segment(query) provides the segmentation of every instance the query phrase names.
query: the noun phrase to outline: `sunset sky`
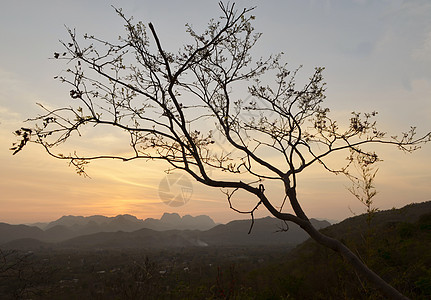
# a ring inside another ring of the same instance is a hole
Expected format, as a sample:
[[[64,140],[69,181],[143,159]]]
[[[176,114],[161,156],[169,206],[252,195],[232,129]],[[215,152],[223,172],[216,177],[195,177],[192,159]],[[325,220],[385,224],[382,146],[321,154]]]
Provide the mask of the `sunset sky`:
[[[142,218],[159,218],[163,212],[197,215],[206,214],[218,222],[247,217],[230,210],[225,197],[219,190],[207,188],[192,181],[193,193],[188,203],[177,208],[166,205],[159,196],[160,183],[165,179],[164,165],[155,162],[135,161],[130,162],[104,161],[91,163],[88,172],[91,178],[80,177],[65,161],[54,160],[35,145],[31,145],[13,157],[9,149],[15,140],[13,131],[25,125],[22,121],[41,113],[36,101],[55,108],[69,102],[69,87],[53,79],[67,67],[53,58],[53,53],[62,51],[59,41],[68,39],[65,25],[75,29],[79,35],[87,33],[115,41],[123,31],[123,24],[110,5],[123,9],[124,13],[146,23],[153,23],[165,48],[175,53],[184,42],[185,23],[193,24],[196,30],[203,29],[209,19],[218,18],[220,12],[216,1],[149,1],[145,0],[123,1],[94,0],[90,1],[38,1],[22,0],[18,1],[3,1],[0,10],[0,221],[14,224],[54,220],[64,215],[88,215],[100,214],[110,216],[127,213]],[[303,64],[302,74],[308,77],[316,66],[324,66],[327,85],[327,105],[336,119],[347,120],[351,111],[378,111],[381,129],[395,136],[415,125],[422,136],[431,129],[431,0],[402,1],[398,0],[313,0],[269,0],[265,1],[236,1],[238,8],[257,6],[253,13],[256,17],[254,28],[264,34],[256,47],[256,53],[263,56],[284,51],[286,60],[293,69]],[[390,147],[378,149],[384,161],[380,163],[376,186],[379,193],[375,199],[375,207],[385,209],[431,200],[431,142],[413,154],[406,154]],[[366,210],[347,190],[349,183],[345,177],[332,175],[321,169],[313,169],[300,177],[298,196],[308,216],[336,220],[362,213]],[[77,147],[84,150],[102,146],[108,152],[121,148],[123,140],[109,131],[81,140]],[[241,196],[236,202],[240,208],[252,208],[255,201]],[[266,212],[262,207],[256,216],[267,216]]]

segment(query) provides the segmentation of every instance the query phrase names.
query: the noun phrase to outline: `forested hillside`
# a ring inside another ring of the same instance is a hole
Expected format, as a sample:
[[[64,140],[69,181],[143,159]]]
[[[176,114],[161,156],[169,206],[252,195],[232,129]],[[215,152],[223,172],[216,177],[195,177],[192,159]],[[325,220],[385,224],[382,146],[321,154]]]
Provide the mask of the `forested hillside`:
[[[217,246],[173,247],[154,249],[65,249],[48,249],[41,246],[39,251],[22,251],[0,248],[0,299],[242,299],[384,299],[377,291],[355,273],[353,269],[336,254],[309,239],[295,248],[276,243],[261,246],[248,244],[240,246],[229,243]],[[367,215],[357,216],[323,229],[326,234],[339,238],[356,252],[369,266],[403,293],[412,299],[431,299],[431,202],[408,205],[401,209],[378,212],[367,223]],[[212,233],[226,233],[229,229],[247,227],[244,221],[213,228]],[[269,218],[260,222],[270,222]],[[238,230],[237,235],[243,230]]]
[[[359,254],[366,264],[403,293],[412,299],[431,299],[431,202],[409,205],[404,208],[378,212],[371,219],[370,225],[367,221],[367,214],[351,218],[321,230],[327,234],[340,239]],[[339,256],[330,250],[319,245],[312,240],[308,240],[294,249],[279,262],[269,267],[258,269],[249,274],[250,285],[255,285],[259,294],[266,295],[273,294],[278,299],[288,295],[294,299],[384,299]]]

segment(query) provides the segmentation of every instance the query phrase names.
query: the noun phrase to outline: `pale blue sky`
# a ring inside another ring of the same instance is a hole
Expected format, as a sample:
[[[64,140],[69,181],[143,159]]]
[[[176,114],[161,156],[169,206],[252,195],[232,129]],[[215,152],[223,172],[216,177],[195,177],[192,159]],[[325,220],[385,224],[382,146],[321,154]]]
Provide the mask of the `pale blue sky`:
[[[92,180],[81,179],[63,162],[53,161],[33,146],[14,158],[8,149],[14,140],[11,132],[22,125],[22,121],[40,112],[34,102],[42,102],[54,107],[68,103],[68,87],[52,79],[65,68],[55,60],[49,59],[55,51],[62,51],[58,40],[68,38],[64,25],[75,28],[79,34],[89,33],[115,40],[122,31],[122,23],[110,6],[122,7],[125,13],[145,23],[153,22],[165,47],[174,52],[185,41],[184,23],[191,23],[198,31],[208,20],[219,16],[217,1],[2,1],[0,15],[0,156],[1,170],[0,221],[15,223],[54,219],[66,214],[76,215],[130,213],[142,218],[160,216],[163,211],[174,211],[158,200],[156,188],[163,176],[152,167],[141,163],[127,166],[116,164],[95,164],[90,171]],[[383,129],[395,133],[408,129],[410,125],[417,126],[422,133],[431,129],[431,1],[372,0],[306,1],[271,1],[237,1],[237,8],[257,6],[253,13],[256,17],[255,28],[264,35],[254,50],[257,56],[283,52],[292,69],[304,64],[302,76],[308,76],[315,66],[326,66],[325,77],[327,84],[327,104],[338,118],[347,118],[351,111],[378,111]],[[426,145],[424,149],[412,155],[406,155],[390,150],[384,153],[378,180],[379,194],[375,204],[381,208],[398,207],[408,203],[431,200],[431,145]],[[350,208],[359,214],[363,209],[346,190],[347,180],[314,170],[303,182],[302,194],[304,205],[310,216],[342,219],[351,215]],[[181,214],[207,214],[222,222],[239,216],[230,210],[222,194],[194,185],[194,195],[187,205],[177,210]],[[98,137],[97,143],[104,142],[107,148],[116,146],[115,136]]]

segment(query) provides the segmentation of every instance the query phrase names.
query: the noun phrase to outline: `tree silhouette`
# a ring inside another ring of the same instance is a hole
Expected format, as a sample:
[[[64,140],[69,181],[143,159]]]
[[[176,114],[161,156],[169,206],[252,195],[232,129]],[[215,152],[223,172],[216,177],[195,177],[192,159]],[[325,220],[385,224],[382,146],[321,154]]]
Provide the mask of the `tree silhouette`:
[[[257,208],[263,206],[275,217],[298,224],[317,242],[341,254],[358,272],[376,285],[384,294],[393,299],[404,297],[372,271],[350,250],[341,242],[322,234],[313,227],[301,206],[297,193],[297,176],[313,165],[320,165],[330,172],[355,178],[350,167],[356,163],[367,168],[379,161],[379,156],[367,146],[387,143],[410,153],[431,139],[431,133],[418,138],[414,127],[399,136],[389,136],[377,128],[375,118],[377,113],[351,113],[346,125],[341,125],[331,118],[329,109],[323,106],[325,87],[322,74],[324,68],[318,67],[304,85],[297,84],[296,76],[301,67],[290,71],[281,54],[253,60],[251,53],[261,34],[256,33],[252,25],[254,17],[250,14],[253,8],[236,11],[235,5],[219,3],[222,14],[219,20],[210,20],[207,28],[200,34],[189,25],[185,26],[192,41],[176,53],[166,51],[152,23],[145,25],[125,16],[120,8],[115,10],[124,21],[127,35],[112,43],[90,35],[84,35],[84,42],[79,41],[75,30],[68,29],[70,41],[63,43],[65,53],[54,53],[54,58],[68,61],[67,76],[57,77],[60,81],[70,85],[71,106],[54,109],[43,107],[45,113],[31,120],[37,122],[34,128],[23,128],[15,132],[21,140],[10,149],[17,153],[29,142],[40,144],[51,156],[68,161],[75,166],[79,174],[85,175],[85,167],[90,161],[106,158],[127,161],[138,159],[162,160],[168,163],[169,170],[183,170],[203,185],[222,188],[232,208],[239,212],[250,214],[252,219]],[[130,137],[130,156],[118,156],[110,154],[88,156],[72,152],[68,154],[56,154],[53,149],[79,132],[85,126],[107,126],[127,132]],[[244,191],[255,197],[249,211],[239,211],[231,202],[237,191]],[[283,194],[277,199],[268,199],[266,189],[271,181],[282,186]],[[349,156],[342,167],[335,168],[326,161],[328,157],[345,153]],[[287,212],[287,203],[293,208],[293,213]]]

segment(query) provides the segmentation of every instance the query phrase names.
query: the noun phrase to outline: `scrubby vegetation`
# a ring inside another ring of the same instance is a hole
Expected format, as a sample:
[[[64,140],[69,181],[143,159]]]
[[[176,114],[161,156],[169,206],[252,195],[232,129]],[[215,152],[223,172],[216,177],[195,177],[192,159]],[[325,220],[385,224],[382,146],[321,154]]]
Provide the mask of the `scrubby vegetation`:
[[[322,230],[329,235],[339,237],[360,256],[370,268],[374,270],[393,286],[412,299],[431,299],[431,254],[429,250],[431,243],[431,214],[427,213],[412,223],[403,221],[383,222],[374,218],[372,228],[367,228],[365,218],[360,222],[346,222]],[[272,295],[277,299],[284,297],[291,299],[385,299],[360,276],[338,255],[310,240],[291,251],[280,263],[250,272],[249,277],[258,288],[260,293],[266,295]],[[350,227],[351,223],[356,223],[356,227]]]
[[[4,257],[4,264],[12,266],[19,260],[25,260],[25,264],[16,265],[10,270],[2,272],[0,279],[0,299],[20,299],[24,298],[41,299],[220,299],[252,296],[254,292],[247,284],[245,275],[257,268],[280,259],[286,251],[285,247],[249,247],[245,248],[231,247],[212,247],[210,248],[187,248],[163,251],[121,250],[81,251],[55,250],[55,252],[43,251],[31,253],[21,253],[16,251]],[[42,270],[48,275],[43,282],[35,279]],[[27,283],[30,278],[34,279],[31,284]],[[19,274],[30,274],[25,277]]]
[[[99,250],[95,251],[59,250],[43,250],[28,252],[4,250],[0,253],[0,299],[7,299],[290,299],[382,299],[380,295],[337,254],[310,240],[291,250],[284,247],[203,247],[160,250]],[[423,207],[413,206],[402,209],[377,213],[368,226],[366,216],[356,217],[324,229],[325,234],[339,238],[356,252],[366,263],[391,284],[412,299],[430,299],[431,295],[431,213]]]

